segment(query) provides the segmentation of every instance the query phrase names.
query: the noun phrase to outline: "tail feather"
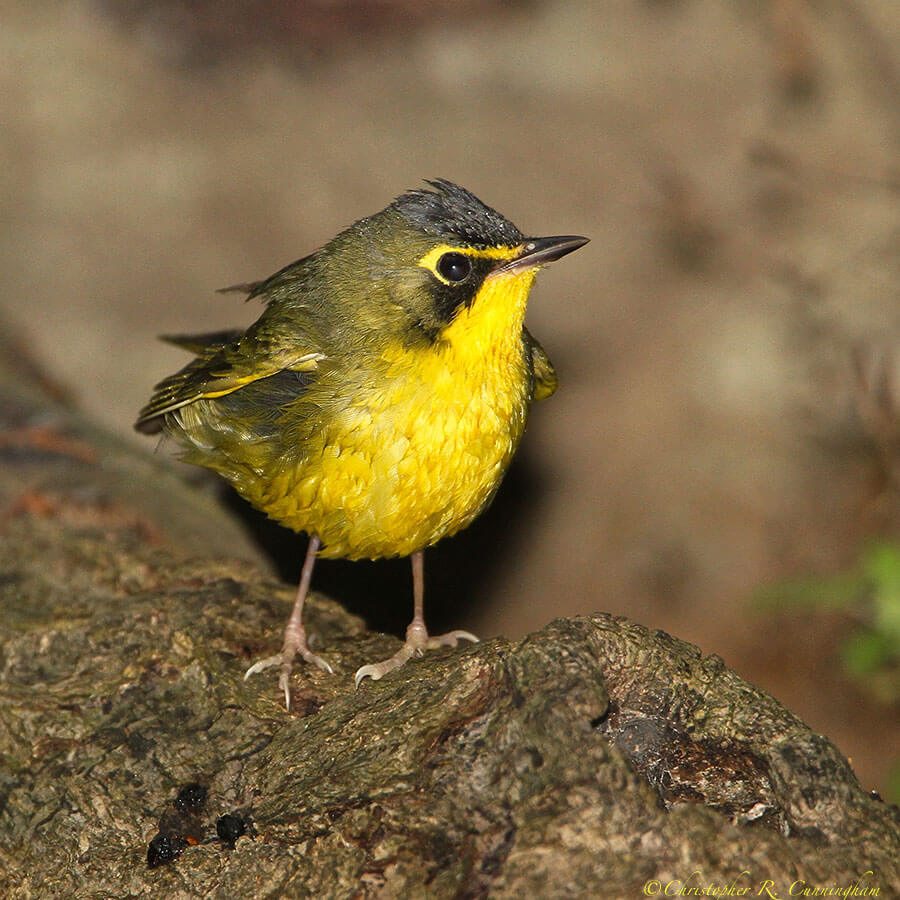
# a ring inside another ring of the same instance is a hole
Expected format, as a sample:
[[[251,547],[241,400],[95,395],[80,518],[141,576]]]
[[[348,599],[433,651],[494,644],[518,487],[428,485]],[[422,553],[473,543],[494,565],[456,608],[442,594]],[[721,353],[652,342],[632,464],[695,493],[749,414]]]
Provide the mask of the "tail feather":
[[[187,335],[162,335],[159,339],[186,350],[203,359],[209,359],[222,348],[240,338],[242,331],[235,329],[216,332]]]

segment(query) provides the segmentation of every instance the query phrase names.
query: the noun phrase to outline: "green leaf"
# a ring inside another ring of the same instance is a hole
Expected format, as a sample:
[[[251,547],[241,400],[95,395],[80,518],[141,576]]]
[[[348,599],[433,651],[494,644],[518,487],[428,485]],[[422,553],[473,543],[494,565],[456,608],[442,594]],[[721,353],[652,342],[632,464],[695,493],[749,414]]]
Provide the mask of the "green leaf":
[[[892,656],[892,648],[891,641],[882,633],[872,630],[858,632],[846,640],[841,647],[841,655],[845,665],[849,672],[857,677],[869,674],[888,662]]]

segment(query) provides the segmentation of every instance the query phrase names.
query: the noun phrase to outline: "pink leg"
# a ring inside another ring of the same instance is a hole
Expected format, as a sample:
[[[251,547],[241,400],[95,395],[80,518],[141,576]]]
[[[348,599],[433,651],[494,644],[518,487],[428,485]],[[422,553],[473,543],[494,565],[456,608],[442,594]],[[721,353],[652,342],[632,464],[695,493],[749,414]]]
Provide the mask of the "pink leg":
[[[414,597],[414,616],[407,629],[404,645],[389,659],[376,663],[363,666],[355,673],[355,681],[357,689],[365,676],[377,680],[389,672],[401,666],[414,656],[421,656],[426,649],[435,649],[442,646],[456,646],[460,638],[478,643],[478,638],[469,632],[459,630],[433,637],[428,634],[424,618],[424,551],[417,551],[411,555]]]
[[[311,536],[292,613],[285,628],[283,646],[281,654],[263,659],[252,665],[245,673],[245,679],[272,666],[280,664],[281,670],[278,684],[285,696],[286,708],[290,711],[290,695],[289,680],[295,655],[299,653],[303,659],[330,673],[334,673],[329,664],[309,650],[302,620],[303,607],[310,585],[316,557],[321,541],[315,536]]]

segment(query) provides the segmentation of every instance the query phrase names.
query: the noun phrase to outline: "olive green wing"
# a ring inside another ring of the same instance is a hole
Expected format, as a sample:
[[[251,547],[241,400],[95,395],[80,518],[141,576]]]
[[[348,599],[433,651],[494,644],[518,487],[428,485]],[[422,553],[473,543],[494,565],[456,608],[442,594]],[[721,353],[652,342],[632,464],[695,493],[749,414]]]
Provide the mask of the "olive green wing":
[[[526,348],[531,353],[531,363],[534,381],[533,396],[535,400],[542,400],[548,398],[557,390],[558,382],[556,372],[545,350],[526,328],[523,332]]]
[[[247,385],[281,372],[314,373],[325,354],[311,341],[302,339],[298,330],[266,327],[261,320],[246,332],[221,332],[205,335],[169,337],[165,339],[196,354],[197,358],[178,372],[157,384],[150,401],[140,412],[135,428],[145,434],[161,431],[165,415],[202,399],[214,399],[228,395]]]

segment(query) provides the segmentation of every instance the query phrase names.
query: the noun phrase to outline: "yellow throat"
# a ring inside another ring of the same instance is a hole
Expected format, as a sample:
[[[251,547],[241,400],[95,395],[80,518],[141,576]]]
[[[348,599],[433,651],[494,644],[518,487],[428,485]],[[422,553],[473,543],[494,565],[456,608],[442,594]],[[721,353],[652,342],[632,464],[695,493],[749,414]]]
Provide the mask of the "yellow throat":
[[[409,347],[399,340],[382,353],[381,368],[326,424],[300,459],[288,461],[276,478],[243,492],[276,520],[296,530],[317,534],[323,540],[322,557],[369,558],[408,555],[466,527],[491,499],[513,455],[524,428],[530,397],[529,373],[523,340],[523,322],[528,295],[536,275],[534,269],[518,273],[497,273],[487,278],[470,306],[462,308],[433,345]]]

